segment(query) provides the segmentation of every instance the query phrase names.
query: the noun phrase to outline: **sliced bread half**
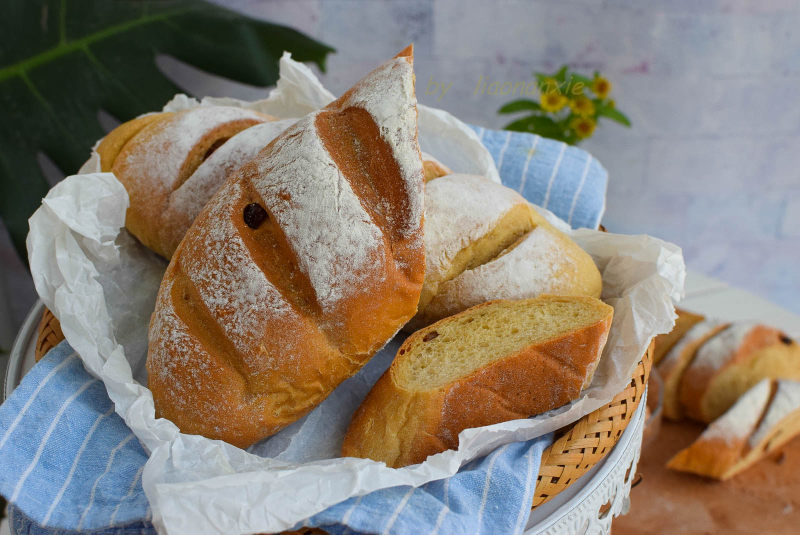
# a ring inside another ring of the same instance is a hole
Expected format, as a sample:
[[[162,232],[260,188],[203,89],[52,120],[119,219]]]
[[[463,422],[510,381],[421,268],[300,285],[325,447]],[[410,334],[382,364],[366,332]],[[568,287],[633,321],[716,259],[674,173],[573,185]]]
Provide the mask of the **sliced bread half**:
[[[613,316],[613,308],[592,297],[542,296],[538,298],[514,301],[493,301],[476,306],[414,333],[404,342],[391,366],[379,380],[355,414],[344,440],[342,451],[344,456],[371,458],[398,467],[422,462],[430,455],[458,446],[458,435],[462,430],[540,414],[574,400],[590,382],[606,341]]]

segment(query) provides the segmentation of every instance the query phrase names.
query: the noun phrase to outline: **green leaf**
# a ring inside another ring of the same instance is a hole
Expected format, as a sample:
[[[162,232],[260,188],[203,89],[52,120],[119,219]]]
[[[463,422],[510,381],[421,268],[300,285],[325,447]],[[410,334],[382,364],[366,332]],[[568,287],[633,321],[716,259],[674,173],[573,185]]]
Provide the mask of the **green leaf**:
[[[552,119],[548,117],[535,115],[532,115],[512,122],[505,126],[504,129],[515,131],[525,132],[538,134],[547,137],[560,140],[563,136],[563,129]]]
[[[284,50],[292,52],[294,60],[315,62],[324,71],[326,57],[333,49],[290,28],[250,18],[206,2],[190,0],[148,1],[112,0],[25,0],[4,3],[0,26],[0,35],[6,36],[0,49],[0,212],[19,254],[24,258],[27,221],[49,188],[37,161],[37,155],[44,153],[66,174],[74,173],[87,158],[94,142],[105,134],[97,119],[100,108],[123,121],[149,111],[159,110],[180,89],[159,71],[154,60],[157,54],[166,54],[211,73],[252,85],[267,86],[277,82],[279,58]]]
[[[526,99],[522,99],[510,102],[501,107],[497,112],[501,114],[513,113],[521,111],[526,111],[530,110],[537,111],[541,110],[541,106],[537,102]]]
[[[606,117],[614,121],[629,127],[631,126],[631,123],[627,116],[621,112],[617,109],[601,103],[602,104],[596,104],[596,111],[598,116]]]
[[[566,76],[568,68],[568,66],[567,65],[563,65],[553,76],[558,82],[563,82],[566,80]]]

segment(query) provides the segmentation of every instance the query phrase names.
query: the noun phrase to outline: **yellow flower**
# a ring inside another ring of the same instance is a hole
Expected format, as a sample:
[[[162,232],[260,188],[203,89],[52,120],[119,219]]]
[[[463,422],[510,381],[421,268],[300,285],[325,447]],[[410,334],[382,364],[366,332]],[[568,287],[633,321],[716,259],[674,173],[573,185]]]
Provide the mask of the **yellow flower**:
[[[591,89],[599,98],[606,98],[611,91],[612,86],[610,82],[606,79],[600,76],[596,76],[592,82]]]
[[[548,112],[556,112],[562,109],[566,105],[568,101],[567,97],[557,92],[545,92],[547,93],[542,93],[540,101],[542,109]]]
[[[572,111],[577,115],[582,117],[586,117],[591,116],[595,114],[595,106],[593,102],[588,98],[584,96],[579,96],[574,99],[570,100],[569,105]]]
[[[570,126],[578,137],[582,139],[591,136],[596,126],[596,122],[590,118],[582,117],[576,117],[570,122]]]

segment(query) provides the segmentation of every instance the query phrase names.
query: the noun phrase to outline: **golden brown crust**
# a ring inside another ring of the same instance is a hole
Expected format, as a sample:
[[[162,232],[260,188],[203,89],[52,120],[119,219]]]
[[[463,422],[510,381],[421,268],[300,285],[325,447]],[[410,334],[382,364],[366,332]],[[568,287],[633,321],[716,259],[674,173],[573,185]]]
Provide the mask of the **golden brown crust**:
[[[681,378],[679,397],[681,406],[686,417],[701,422],[710,423],[731,406],[723,407],[711,415],[707,409],[707,400],[713,392],[713,381],[729,367],[748,361],[760,350],[769,346],[781,343],[782,331],[763,325],[752,326],[742,338],[732,337],[733,331],[742,327],[735,324],[710,339],[699,349],[691,365],[686,369]],[[746,385],[730,399],[732,403],[752,385]],[[713,358],[704,359],[704,355],[710,355],[712,351],[716,354]],[[730,342],[739,344],[733,347],[728,346]],[[727,336],[732,339],[726,342]]]
[[[99,154],[101,162],[101,171],[106,172],[111,171],[114,163],[118,155],[126,144],[143,129],[150,124],[167,119],[173,113],[167,112],[162,113],[155,113],[142,116],[123,123],[110,132],[98,145],[95,150]]]
[[[669,350],[695,325],[705,319],[705,316],[687,311],[676,307],[675,311],[678,317],[672,330],[668,333],[659,334],[655,338],[654,365],[658,365]]]
[[[146,246],[166,258],[170,258],[182,236],[175,236],[171,231],[175,223],[165,218],[171,195],[181,186],[213,151],[233,135],[256,124],[273,119],[269,116],[247,110],[223,106],[215,107],[202,106],[185,111],[156,115],[154,119],[139,124],[150,116],[143,117],[122,125],[108,136],[112,140],[122,138],[138,127],[120,149],[110,169],[127,190],[131,202],[126,215],[126,228]],[[220,186],[226,177],[222,176],[210,187],[206,199]],[[197,214],[186,215],[190,223]]]
[[[415,312],[424,275],[424,248],[422,244],[422,166],[417,143],[411,57],[399,58],[382,66],[329,106],[298,121],[230,177],[204,208],[175,252],[161,286],[151,324],[147,367],[157,415],[171,419],[183,432],[200,434],[244,447],[270,435],[307,413],[345,379],[353,375]],[[371,84],[383,84],[387,99],[368,102],[373,92]],[[404,122],[391,129],[377,121],[390,122],[400,117]],[[259,215],[255,220],[248,216],[248,206]]]
[[[586,377],[594,366],[605,343],[611,323],[613,310],[609,307],[608,315],[603,320],[546,342],[529,346],[513,354],[495,361],[468,375],[441,387],[427,391],[409,391],[398,384],[395,373],[408,350],[445,322],[451,322],[461,314],[440,321],[411,335],[398,350],[398,355],[389,370],[382,376],[354,415],[342,446],[342,456],[364,457],[385,462],[388,466],[399,467],[422,462],[430,455],[458,447],[458,435],[462,430],[540,414],[563,405],[578,397]],[[493,306],[494,301],[473,307],[470,311]]]

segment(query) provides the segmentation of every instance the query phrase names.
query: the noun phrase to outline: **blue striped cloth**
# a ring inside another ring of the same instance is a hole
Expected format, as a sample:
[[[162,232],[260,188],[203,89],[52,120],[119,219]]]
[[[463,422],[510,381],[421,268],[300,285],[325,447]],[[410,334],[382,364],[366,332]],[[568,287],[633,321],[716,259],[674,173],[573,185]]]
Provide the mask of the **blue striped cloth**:
[[[473,126],[481,141],[493,157],[502,181],[505,185],[519,192],[530,201],[549,210],[565,221],[573,228],[597,228],[604,212],[608,173],[599,162],[584,150],[550,139],[531,134],[487,129]]]
[[[152,533],[150,509],[140,481],[147,455],[131,431],[115,412],[102,383],[88,374],[70,346],[63,342],[37,364],[0,409],[0,493],[9,500],[9,519],[13,533],[73,533],[77,530],[90,530],[103,534]],[[389,488],[340,503],[306,520],[303,525],[323,527],[330,532],[411,533],[429,532],[452,533],[520,533],[527,522],[542,451],[551,442],[551,435],[530,441],[508,445],[463,467],[455,476],[414,489],[409,487]],[[474,128],[494,158],[504,183],[574,225],[595,228],[603,214],[607,174],[599,163],[582,150],[536,136]]]

